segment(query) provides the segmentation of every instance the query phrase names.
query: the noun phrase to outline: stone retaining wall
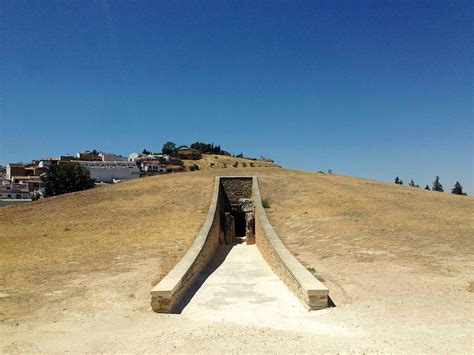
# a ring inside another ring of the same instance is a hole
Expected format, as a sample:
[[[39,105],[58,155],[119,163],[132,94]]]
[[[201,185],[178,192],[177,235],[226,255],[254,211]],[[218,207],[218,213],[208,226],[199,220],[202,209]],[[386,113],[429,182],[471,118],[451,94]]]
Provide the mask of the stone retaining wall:
[[[151,291],[151,304],[152,308],[155,312],[166,313],[172,313],[181,301],[183,297],[212,259],[219,244],[219,239],[223,237],[223,227],[221,218],[223,205],[223,201],[219,186],[220,185],[218,176],[215,180],[214,190],[208,214],[204,223],[198,235],[189,250],[179,262]]]
[[[252,184],[253,180],[252,177],[221,177],[220,180],[225,193],[231,205],[239,204],[239,199],[244,198],[251,198],[252,194]]]
[[[199,233],[189,250],[178,263],[151,291],[151,305],[154,312],[170,313],[174,312],[187,293],[212,259],[220,242],[224,241],[225,216],[224,212],[227,197],[223,196],[229,194],[236,199],[243,197],[240,193],[247,199],[251,194],[255,204],[255,238],[258,249],[272,269],[297,297],[310,309],[320,309],[328,306],[328,289],[300,264],[296,258],[286,249],[268,220],[262,204],[257,177],[237,177],[233,179],[229,177],[216,177],[212,199],[207,217]]]
[[[253,197],[256,207],[255,217],[256,231],[256,243],[260,252],[272,269],[287,286],[302,302],[308,309],[313,310],[320,309],[328,307],[328,289],[307,270],[288,250],[284,245],[271,225],[267,217],[261,202],[262,198],[260,192],[257,178],[253,177]]]

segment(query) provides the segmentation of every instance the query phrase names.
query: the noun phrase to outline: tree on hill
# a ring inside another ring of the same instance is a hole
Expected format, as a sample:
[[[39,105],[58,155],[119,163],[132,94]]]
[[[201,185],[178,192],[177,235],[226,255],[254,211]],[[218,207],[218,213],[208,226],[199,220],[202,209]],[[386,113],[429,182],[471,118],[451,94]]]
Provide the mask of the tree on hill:
[[[461,195],[467,195],[467,193],[463,192],[463,188],[461,184],[457,181],[456,182],[452,190],[451,189],[452,194]]]
[[[414,181],[415,180],[411,180],[409,184],[410,187],[416,187],[416,185]]]
[[[430,185],[426,185],[425,190],[431,190],[429,186]]]
[[[400,179],[397,175],[394,181],[395,183],[396,184],[403,185],[403,181],[404,180]]]
[[[169,141],[165,143],[162,148],[162,153],[165,154],[169,154],[167,155],[174,153],[176,149],[176,144],[173,142]]]
[[[222,151],[220,145],[214,145],[214,143],[208,144],[209,143],[200,142],[196,142],[192,144],[191,144],[190,148],[200,151],[202,153],[221,154]]]
[[[142,154],[148,155],[152,153],[146,149],[143,149]]]
[[[54,196],[66,193],[85,190],[94,187],[95,180],[91,178],[88,170],[84,167],[77,163],[69,163],[62,165],[52,165],[45,174],[41,175],[41,179],[45,185],[45,196],[47,197]]]
[[[433,181],[432,189],[433,191],[444,192],[442,185],[439,180],[439,176],[436,176],[434,183]]]

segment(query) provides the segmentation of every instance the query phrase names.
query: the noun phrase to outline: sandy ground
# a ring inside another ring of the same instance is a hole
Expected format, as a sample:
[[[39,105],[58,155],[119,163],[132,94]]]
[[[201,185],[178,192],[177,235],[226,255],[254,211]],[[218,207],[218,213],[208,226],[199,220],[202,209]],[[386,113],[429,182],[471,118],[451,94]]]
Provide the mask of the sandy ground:
[[[275,310],[279,314],[257,326],[248,307],[243,308],[244,318],[251,319],[247,322],[238,316],[224,312],[206,313],[201,317],[190,309],[179,315],[156,314],[149,310],[148,297],[149,288],[147,283],[140,281],[143,275],[154,265],[154,260],[134,266],[132,271],[111,278],[105,274],[89,275],[78,282],[87,288],[85,294],[62,301],[20,321],[3,323],[0,327],[0,351],[4,353],[69,351],[74,352],[142,352],[214,353],[235,351],[246,352],[310,353],[319,352],[427,352],[431,353],[462,352],[469,353],[471,349],[467,322],[463,327],[449,320],[444,325],[432,326],[438,315],[430,309],[431,316],[423,315],[424,321],[413,325],[404,312],[386,310],[384,305],[367,302],[355,305],[349,305],[303,314],[296,303],[297,312],[291,307]],[[279,324],[271,321],[283,317]],[[426,313],[422,307],[420,314]]]
[[[270,199],[269,218],[290,250],[328,286],[337,307],[303,314],[294,311],[298,308],[281,306],[274,312],[276,321],[258,322],[258,302],[253,307],[247,302],[240,308],[211,310],[201,316],[190,307],[177,316],[152,313],[149,304],[150,283],[160,275],[169,255],[179,256],[179,250],[161,241],[159,234],[150,239],[160,249],[151,254],[132,243],[133,257],[126,259],[127,266],[111,268],[106,256],[104,266],[77,270],[60,277],[61,268],[54,275],[48,266],[46,278],[29,280],[29,294],[37,292],[40,306],[28,306],[28,312],[17,316],[3,317],[0,323],[0,353],[69,351],[80,352],[176,352],[181,353],[218,352],[275,352],[280,353],[351,352],[472,353],[474,328],[473,199],[344,177],[276,169],[256,169],[236,169],[228,174],[256,174],[260,176],[263,197]],[[206,192],[202,196],[191,193],[195,188],[191,180],[186,180],[188,187],[183,196],[191,195],[183,207],[210,194],[212,176],[223,171],[212,171],[176,174],[176,179],[188,179],[185,175],[194,177]],[[10,298],[4,305],[18,301],[21,307],[27,302],[21,297],[12,299],[2,288],[8,283],[11,292],[22,292],[15,289],[16,283],[1,281],[0,301]],[[14,269],[21,277],[22,265],[8,271],[2,260],[2,280],[6,280]],[[39,257],[36,262],[25,266],[25,273],[29,272],[48,263]],[[163,176],[149,180],[161,185]],[[102,248],[91,260],[105,255]],[[85,249],[82,256],[87,260],[90,249]],[[226,269],[217,270],[214,277],[219,277]],[[0,219],[2,232],[9,229]],[[17,236],[23,234],[17,224]],[[120,188],[128,190],[126,183]]]

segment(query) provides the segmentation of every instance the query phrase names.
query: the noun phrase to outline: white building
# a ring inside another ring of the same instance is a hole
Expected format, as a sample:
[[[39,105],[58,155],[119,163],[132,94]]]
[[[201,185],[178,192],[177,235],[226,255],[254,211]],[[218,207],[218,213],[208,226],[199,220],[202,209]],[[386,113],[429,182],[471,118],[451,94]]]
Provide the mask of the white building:
[[[162,173],[166,173],[168,171],[167,170],[166,166],[161,165],[161,164],[154,161],[142,161],[141,163],[141,167],[144,172]]]
[[[6,183],[4,182],[0,184],[0,199],[29,199],[31,198],[30,193],[28,187],[28,185],[16,183]]]
[[[51,160],[42,160],[38,163],[38,167],[43,168],[49,168],[51,165]]]
[[[138,153],[136,152],[132,152],[134,153],[130,153],[128,157],[128,161],[130,162],[134,162],[138,160],[143,154]]]
[[[137,166],[134,162],[120,161],[78,161],[76,162],[85,167],[89,170],[91,177],[95,179],[98,182],[113,182],[113,180],[127,180],[141,177],[140,176],[140,171]]]
[[[100,157],[102,161],[127,161],[127,158],[120,155],[112,154],[114,153],[109,153],[101,152],[100,154],[99,152],[99,157]]]

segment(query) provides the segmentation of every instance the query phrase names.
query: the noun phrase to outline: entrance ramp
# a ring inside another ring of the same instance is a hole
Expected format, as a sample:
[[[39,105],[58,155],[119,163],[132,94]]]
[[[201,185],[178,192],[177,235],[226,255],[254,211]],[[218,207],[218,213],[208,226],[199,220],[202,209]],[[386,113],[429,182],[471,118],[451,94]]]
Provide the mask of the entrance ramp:
[[[286,285],[286,292],[291,291],[304,307],[310,310],[326,308],[329,302],[328,289],[307,270],[300,263],[286,248],[269,222],[262,205],[257,177],[216,177],[211,205],[206,219],[192,246],[178,264],[151,290],[151,306],[154,311],[166,313],[184,313],[187,304],[194,305],[190,309],[196,309],[196,305],[211,304],[214,298],[215,306],[231,312],[235,305],[229,306],[229,300],[239,299],[237,307],[256,309],[259,303],[281,307],[282,298],[283,292],[273,293],[270,286],[275,287]]]

